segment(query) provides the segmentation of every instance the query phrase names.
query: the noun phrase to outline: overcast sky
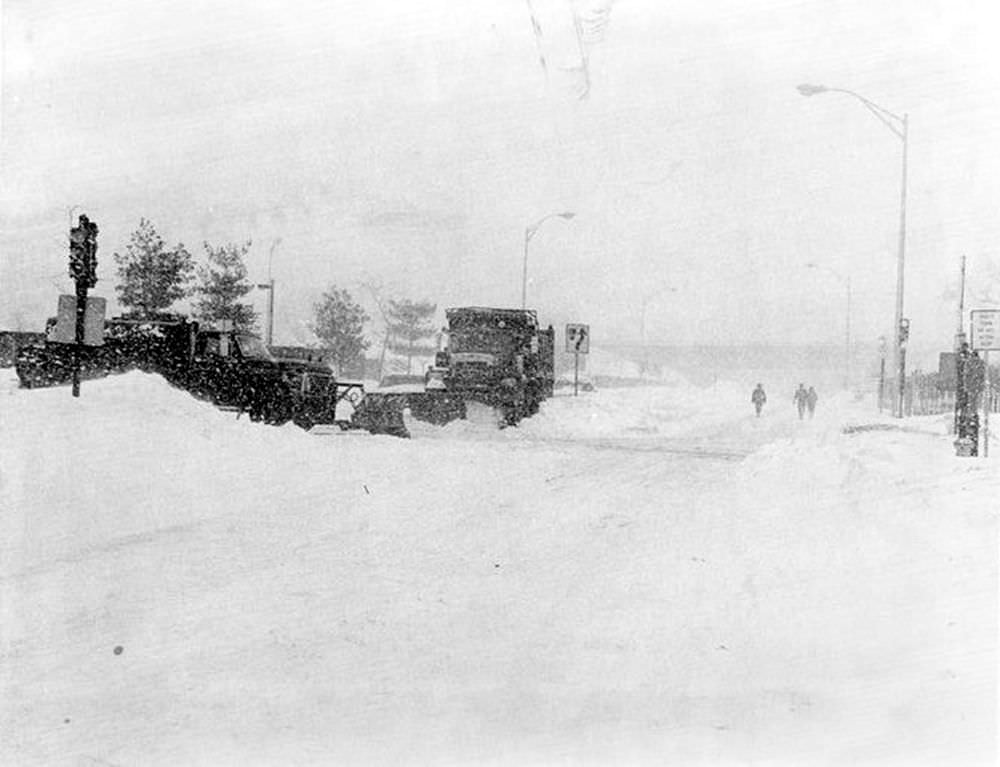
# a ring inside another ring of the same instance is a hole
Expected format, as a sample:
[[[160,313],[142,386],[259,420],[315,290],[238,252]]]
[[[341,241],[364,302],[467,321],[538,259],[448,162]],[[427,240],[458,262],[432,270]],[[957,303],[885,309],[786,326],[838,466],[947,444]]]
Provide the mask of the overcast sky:
[[[1,324],[39,327],[71,286],[66,273],[69,216],[85,212],[100,225],[99,295],[113,296],[113,258],[143,216],[171,243],[181,241],[200,258],[201,243],[252,240],[251,278],[264,279],[272,249],[279,342],[302,341],[312,302],[331,284],[365,297],[358,283],[376,280],[398,295],[452,305],[520,305],[524,228],[548,213],[573,211],[576,218],[547,220],[530,243],[528,301],[547,322],[589,322],[597,339],[639,339],[643,305],[648,337],[661,343],[839,342],[844,332],[846,276],[853,281],[852,323],[859,341],[889,333],[893,319],[902,142],[848,94],[801,97],[794,86],[807,81],[855,91],[910,121],[906,304],[916,350],[933,351],[949,347],[958,317],[947,287],[957,282],[960,255],[968,255],[974,288],[1000,258],[1000,27],[993,0],[701,1],[617,0],[602,27],[586,26],[587,92],[568,0],[367,0],[336,2],[6,0],[3,5]],[[583,19],[600,19],[601,0],[573,3]]]

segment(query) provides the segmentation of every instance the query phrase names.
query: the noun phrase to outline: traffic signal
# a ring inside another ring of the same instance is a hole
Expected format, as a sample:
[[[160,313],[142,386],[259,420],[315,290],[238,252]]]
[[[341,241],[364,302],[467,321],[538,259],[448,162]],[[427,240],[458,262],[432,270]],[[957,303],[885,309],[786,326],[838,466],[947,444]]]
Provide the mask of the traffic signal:
[[[910,321],[906,318],[901,318],[899,328],[899,344],[904,345],[908,342]]]
[[[98,228],[96,224],[89,221],[88,216],[83,215],[79,216],[79,226],[70,229],[70,252],[69,275],[72,279],[89,287],[95,287],[97,280],[96,274],[97,264],[96,253]]]
[[[95,287],[97,280],[97,256],[96,258],[98,228],[95,222],[88,222],[86,243],[87,249],[85,265],[86,265],[85,272],[87,286],[91,288]]]
[[[83,278],[86,272],[87,254],[88,247],[87,242],[89,229],[86,225],[86,217],[81,216],[80,226],[70,229],[70,253],[69,276],[77,281]]]

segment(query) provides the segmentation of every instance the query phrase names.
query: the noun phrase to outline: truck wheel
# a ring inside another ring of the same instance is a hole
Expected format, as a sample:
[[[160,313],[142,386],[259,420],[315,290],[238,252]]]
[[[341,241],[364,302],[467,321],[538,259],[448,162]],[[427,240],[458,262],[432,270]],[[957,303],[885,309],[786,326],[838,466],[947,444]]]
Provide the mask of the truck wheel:
[[[502,414],[503,418],[502,423],[503,426],[516,426],[520,421],[522,416],[521,409],[518,403],[510,403],[502,406]]]

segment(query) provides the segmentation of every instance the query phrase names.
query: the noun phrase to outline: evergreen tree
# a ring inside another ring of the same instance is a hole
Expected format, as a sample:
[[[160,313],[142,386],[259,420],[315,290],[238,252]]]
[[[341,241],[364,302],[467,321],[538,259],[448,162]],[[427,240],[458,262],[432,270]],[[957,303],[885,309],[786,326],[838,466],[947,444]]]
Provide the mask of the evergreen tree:
[[[150,221],[142,218],[137,229],[132,233],[124,254],[114,253],[119,283],[116,287],[119,302],[125,309],[143,316],[149,316],[169,309],[174,303],[188,295],[188,285],[194,273],[194,262],[189,252],[180,243],[169,249]]]
[[[199,298],[195,305],[195,311],[201,319],[210,321],[231,320],[235,330],[255,332],[258,315],[250,304],[240,302],[255,286],[247,280],[247,271],[244,261],[251,244],[248,240],[242,244],[229,243],[219,246],[204,243],[208,264],[198,268],[199,285],[194,289]]]
[[[437,305],[426,301],[417,302],[406,299],[389,301],[386,308],[390,337],[388,345],[391,350],[407,357],[407,374],[412,373],[412,357],[417,356],[428,356],[435,354],[436,346],[425,342],[438,332],[433,322]]]
[[[332,287],[323,295],[320,301],[314,305],[314,322],[310,327],[324,348],[329,349],[334,362],[338,371],[357,366],[369,344],[363,334],[364,323],[370,319],[366,312],[353,298],[348,291]]]

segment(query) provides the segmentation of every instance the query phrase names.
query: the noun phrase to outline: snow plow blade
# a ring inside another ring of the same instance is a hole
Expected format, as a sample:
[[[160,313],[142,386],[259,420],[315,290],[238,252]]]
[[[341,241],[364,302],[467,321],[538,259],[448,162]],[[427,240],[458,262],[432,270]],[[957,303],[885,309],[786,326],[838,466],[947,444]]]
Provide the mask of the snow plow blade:
[[[405,396],[399,395],[372,393],[367,393],[357,405],[351,418],[350,427],[365,430],[373,434],[384,434],[408,439],[410,435],[403,419],[403,411],[406,405]]]
[[[443,426],[456,420],[466,419],[467,415],[466,404],[464,398],[444,391],[428,391],[426,392],[405,394],[406,405],[412,417],[418,420],[438,426]]]

